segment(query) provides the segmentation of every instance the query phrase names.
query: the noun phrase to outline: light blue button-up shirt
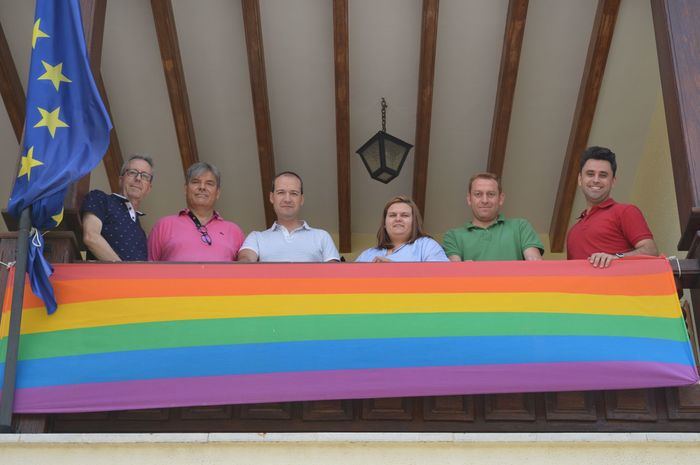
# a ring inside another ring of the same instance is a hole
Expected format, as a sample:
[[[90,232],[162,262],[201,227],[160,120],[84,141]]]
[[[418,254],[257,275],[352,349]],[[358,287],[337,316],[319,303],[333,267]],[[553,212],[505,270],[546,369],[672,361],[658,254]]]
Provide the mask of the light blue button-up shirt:
[[[444,262],[449,261],[444,251],[438,242],[428,237],[422,237],[410,244],[404,244],[387,256],[387,249],[371,248],[362,252],[355,261],[358,262],[370,262],[377,256],[384,257],[397,262]]]

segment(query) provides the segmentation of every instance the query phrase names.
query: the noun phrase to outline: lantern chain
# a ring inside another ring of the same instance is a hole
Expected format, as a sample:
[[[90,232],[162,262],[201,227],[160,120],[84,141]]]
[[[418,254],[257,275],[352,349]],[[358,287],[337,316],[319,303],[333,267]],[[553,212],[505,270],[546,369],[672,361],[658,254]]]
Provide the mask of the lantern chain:
[[[388,106],[384,97],[382,97],[381,100],[381,109],[382,127],[382,131],[386,133],[386,109]]]

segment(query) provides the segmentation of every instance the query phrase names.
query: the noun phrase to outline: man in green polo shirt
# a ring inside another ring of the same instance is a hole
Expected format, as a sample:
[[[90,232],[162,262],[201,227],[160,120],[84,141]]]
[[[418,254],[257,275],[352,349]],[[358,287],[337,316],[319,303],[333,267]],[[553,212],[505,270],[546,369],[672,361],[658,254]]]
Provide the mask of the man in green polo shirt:
[[[499,177],[491,173],[478,173],[470,179],[466,201],[473,213],[473,220],[461,227],[452,229],[445,233],[443,240],[443,247],[450,261],[463,261],[467,260],[482,261],[511,260],[541,260],[544,248],[537,234],[527,220],[519,218],[507,219],[499,212],[506,196],[502,191]]]

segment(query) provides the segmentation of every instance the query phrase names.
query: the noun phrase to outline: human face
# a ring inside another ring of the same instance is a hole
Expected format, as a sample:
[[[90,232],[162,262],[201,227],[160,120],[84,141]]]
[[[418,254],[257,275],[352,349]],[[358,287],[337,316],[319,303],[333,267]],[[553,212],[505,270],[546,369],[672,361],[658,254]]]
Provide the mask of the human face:
[[[503,204],[505,198],[505,194],[499,191],[497,182],[492,179],[477,178],[473,181],[470,191],[467,196],[467,202],[473,213],[474,223],[478,225],[486,225],[491,223],[496,220],[499,214],[500,208]]]
[[[151,189],[151,182],[143,180],[139,174],[135,178],[126,174],[130,170],[134,170],[140,173],[147,173],[152,175],[152,168],[146,161],[139,159],[134,159],[129,162],[126,168],[125,173],[120,176],[119,181],[122,195],[129,199],[132,204],[137,205],[144,199]]]
[[[299,179],[293,176],[284,175],[277,178],[274,183],[274,191],[270,193],[269,199],[272,204],[278,220],[285,221],[298,219],[299,213],[304,201],[303,195],[301,192],[301,183]]]
[[[191,178],[185,186],[185,192],[187,205],[190,210],[213,210],[214,206],[220,195],[220,190],[217,184],[216,178],[212,172],[208,171],[204,171],[198,175]]]
[[[413,213],[410,205],[402,202],[398,202],[391,205],[388,209],[385,218],[385,228],[390,239],[393,244],[401,244],[407,242],[412,235],[413,225]]]
[[[599,204],[609,198],[612,189],[615,183],[615,177],[613,176],[611,163],[605,160],[588,159],[578,176],[578,183],[589,207]]]

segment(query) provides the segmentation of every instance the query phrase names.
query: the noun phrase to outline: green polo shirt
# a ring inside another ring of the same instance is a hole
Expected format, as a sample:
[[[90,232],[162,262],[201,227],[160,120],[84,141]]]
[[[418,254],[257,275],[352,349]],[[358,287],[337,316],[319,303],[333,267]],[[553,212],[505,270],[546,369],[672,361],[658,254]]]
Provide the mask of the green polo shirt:
[[[524,260],[523,250],[533,247],[538,248],[543,254],[544,248],[536,232],[527,220],[519,218],[507,219],[501,214],[495,223],[485,229],[474,225],[470,221],[461,227],[452,229],[446,232],[443,238],[443,247],[448,256],[457,255],[463,260],[485,261],[512,260]]]

